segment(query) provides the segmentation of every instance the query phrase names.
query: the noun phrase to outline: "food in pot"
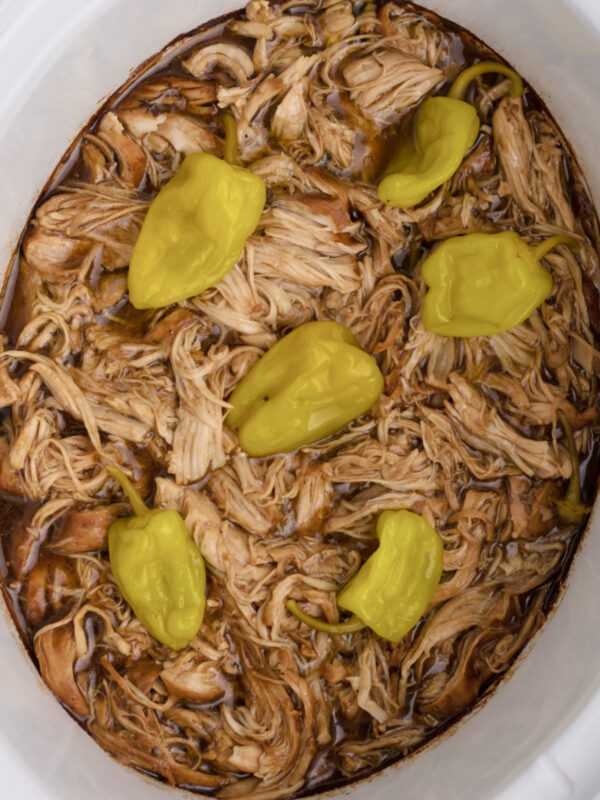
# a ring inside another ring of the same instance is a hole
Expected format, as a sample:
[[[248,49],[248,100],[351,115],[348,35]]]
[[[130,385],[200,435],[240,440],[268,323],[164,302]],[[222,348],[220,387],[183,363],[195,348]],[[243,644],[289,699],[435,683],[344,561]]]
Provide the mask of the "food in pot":
[[[226,798],[265,800],[304,795],[354,781],[419,748],[490,692],[546,618],[586,522],[596,477],[600,357],[598,229],[582,175],[563,136],[535,93],[499,56],[458,27],[408,3],[331,0],[273,3],[251,0],[245,10],[183,39],[180,54],[125,88],[81,135],[70,170],[38,202],[24,233],[0,351],[3,586],[44,680],[70,713],[115,758],[171,784]],[[401,195],[408,174],[417,193]]]

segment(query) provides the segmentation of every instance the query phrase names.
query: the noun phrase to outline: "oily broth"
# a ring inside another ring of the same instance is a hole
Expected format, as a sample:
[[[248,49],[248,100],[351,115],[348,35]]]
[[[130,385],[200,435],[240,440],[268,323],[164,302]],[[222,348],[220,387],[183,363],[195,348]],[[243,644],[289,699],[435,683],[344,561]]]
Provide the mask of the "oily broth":
[[[361,707],[349,720],[338,705],[331,710],[331,741],[317,752],[306,773],[304,785],[293,796],[302,796],[343,786],[385,766],[415,750],[445,729],[491,691],[502,676],[491,673],[481,682],[474,697],[459,710],[440,719],[416,745],[381,749],[376,762],[351,774],[339,764],[336,747],[342,743],[362,742],[374,735],[374,719]],[[6,566],[3,570],[3,594],[32,654],[34,633],[69,612],[69,604],[49,608],[38,624],[27,623],[23,614],[28,584],[21,570],[30,568],[28,561],[15,556],[25,536],[26,523],[39,505],[4,493],[0,503],[3,525],[0,536]],[[547,615],[554,604],[583,530],[583,525],[569,534],[561,561],[549,581],[513,599],[505,631],[518,629],[534,607]],[[459,69],[478,60],[499,59],[492,51],[463,29],[416,6],[401,4],[449,32],[448,60]],[[145,339],[157,325],[157,313],[135,311],[124,299],[93,317],[92,324],[127,334],[136,339]],[[597,224],[572,153],[565,147],[563,162],[566,182],[578,220],[597,246]],[[372,134],[358,143],[363,177],[374,178],[387,158],[388,145],[381,134]],[[29,276],[21,272],[16,285],[5,328],[10,347],[14,347],[26,320],[24,313]],[[422,256],[434,245],[418,233],[407,247],[389,255],[396,273],[413,278]],[[361,529],[353,538],[319,529],[311,532],[316,543],[358,550],[363,561],[375,547],[371,534]],[[201,709],[215,708],[223,701],[233,708],[245,704],[244,667],[237,640],[228,634],[231,661],[238,667],[239,675],[230,679],[231,691],[224,700],[201,704]],[[29,558],[40,568],[62,570],[52,546],[60,534],[62,522],[60,518],[50,525],[46,540],[36,543]],[[581,464],[586,502],[592,502],[597,482],[597,433],[592,429],[588,454]],[[155,454],[136,446],[123,453],[123,463],[143,465],[150,479],[169,476]],[[236,610],[218,578],[209,576],[208,593],[215,603],[207,609],[207,626],[224,609]],[[446,657],[435,651],[422,666],[421,680],[431,680],[443,670],[451,673],[456,655],[454,650]],[[89,687],[100,685],[106,672],[102,653],[94,651],[90,659],[77,662],[76,670],[85,671]],[[351,503],[373,487],[368,480],[360,484],[342,483],[336,485],[337,503]],[[586,277],[586,303],[597,334],[600,326],[598,288]],[[460,494],[463,499],[470,490],[500,490],[507,479],[478,480],[469,474]],[[60,412],[61,436],[86,435],[83,424],[64,411]],[[210,24],[203,44],[225,40],[235,44],[244,44],[244,39]],[[183,55],[152,74],[152,79],[189,76],[180,65]],[[69,174],[61,179],[63,184],[90,179],[80,152]],[[550,426],[521,425],[519,431],[524,436],[540,441],[551,437]],[[219,110],[215,104],[201,119],[213,133],[220,133]],[[506,529],[498,528],[496,540],[489,543],[490,550],[503,551],[511,545]],[[549,114],[530,86],[526,95],[526,110]],[[97,640],[103,624],[91,614],[86,620],[86,632],[90,641]],[[495,642],[493,630],[483,637],[477,657],[481,665]],[[407,696],[408,717],[412,715],[421,685],[414,682]],[[287,520],[283,533],[294,536],[295,520],[290,504],[283,509]],[[111,652],[111,666],[119,672],[128,669],[127,657]],[[243,339],[232,329],[221,340],[231,347],[243,344]],[[403,654],[419,637],[424,624],[422,620],[411,632]],[[219,330],[207,326],[206,347],[219,340]],[[490,400],[497,404],[501,415],[514,426],[518,423],[504,412],[498,397],[487,393]],[[144,182],[140,188],[140,198],[149,199],[155,191]],[[431,394],[431,407],[443,408],[444,398]],[[392,673],[399,668],[392,652],[387,664]],[[545,534],[550,539],[561,530],[558,523]],[[171,721],[172,732],[183,737],[186,733]],[[469,637],[465,632],[455,651],[459,652]],[[202,490],[209,475],[191,486]],[[301,15],[311,10],[299,5],[293,12]],[[355,15],[363,9],[365,3],[353,3]],[[113,102],[116,108],[128,95],[127,91]],[[513,655],[513,661],[527,641],[526,637]],[[492,210],[501,203],[499,196],[494,196]],[[315,455],[315,465],[328,457]],[[556,489],[563,493],[566,484],[563,480]],[[344,104],[336,102],[336,107],[344,115]],[[55,192],[54,188],[41,199],[40,204]],[[410,125],[410,114],[399,125]],[[165,777],[148,769],[143,769],[161,779]],[[328,168],[327,157],[318,167]],[[532,634],[542,621],[533,624]],[[297,714],[303,714],[302,707],[297,705]],[[258,114],[258,125],[265,118]],[[218,791],[202,789],[205,794]],[[97,130],[98,120],[90,130]]]

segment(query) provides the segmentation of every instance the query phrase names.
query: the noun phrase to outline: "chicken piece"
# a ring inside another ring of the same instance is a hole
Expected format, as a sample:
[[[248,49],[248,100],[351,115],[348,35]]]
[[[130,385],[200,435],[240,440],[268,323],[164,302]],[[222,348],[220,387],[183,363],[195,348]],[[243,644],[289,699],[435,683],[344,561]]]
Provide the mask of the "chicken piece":
[[[174,384],[165,364],[158,360],[165,357],[159,347],[137,342],[128,343],[117,337],[118,344],[114,345],[115,338],[109,334],[94,341],[94,346],[107,345],[93,371],[84,364],[81,369],[72,368],[71,375],[86,399],[100,430],[136,444],[162,446],[159,437],[167,444],[171,443],[176,422],[176,401]],[[91,355],[89,346],[86,352]]]
[[[509,610],[511,593],[499,591],[495,586],[484,585],[469,588],[440,606],[430,615],[411,646],[402,663],[401,670],[404,680],[409,674],[411,669],[418,659],[431,653],[434,648],[472,627],[486,628],[499,621],[504,620]]]
[[[49,391],[54,397],[58,407],[66,411],[73,417],[83,422],[93,445],[99,453],[104,453],[95,416],[89,402],[75,382],[71,374],[64,367],[45,356],[19,351],[7,351],[7,353],[17,358],[31,361],[30,371],[39,375]],[[11,453],[11,463],[16,467],[23,466],[19,462],[15,463],[15,447]]]
[[[216,101],[217,82],[213,81],[203,81],[187,78],[177,75],[164,75],[150,78],[140,83],[119,105],[118,113],[139,107],[150,106],[159,112],[167,111],[186,112],[192,114],[201,114],[210,111],[210,105]]]
[[[259,770],[261,750],[259,746],[255,744],[248,744],[244,745],[233,745],[231,754],[228,759],[228,763],[233,770],[254,774]],[[230,797],[240,797],[238,793],[229,793],[226,791],[219,793],[220,799]],[[255,789],[257,784],[259,783],[258,779],[252,780],[251,789]]]
[[[440,209],[435,216],[428,216],[417,222],[420,231],[426,241],[437,241],[464,234],[477,232],[484,233],[496,233],[501,229],[483,215],[469,214],[465,225],[461,214],[444,214],[444,209]]]
[[[470,489],[466,493],[462,506],[452,516],[451,521],[456,523],[456,530],[449,528],[444,532],[444,554],[443,563],[444,573],[453,573],[438,585],[431,601],[432,605],[438,604],[458,595],[476,581],[485,558],[485,554],[488,544],[494,541],[506,517],[506,506],[500,493],[482,492]]]
[[[221,572],[225,572],[227,568],[224,553],[230,546],[239,553],[243,553],[242,563],[248,563],[249,555],[246,551],[236,547],[237,543],[235,534],[226,542],[224,536],[221,532],[221,515],[217,507],[205,492],[198,492],[191,489],[184,489],[178,506],[181,510],[186,523],[208,564]],[[165,483],[163,478],[161,484]]]
[[[323,677],[328,683],[333,684],[338,683],[346,679],[348,673],[346,667],[338,656],[329,661],[325,662],[322,668]]]
[[[244,731],[243,743],[236,737],[239,744],[253,749],[239,752],[234,756],[232,739],[226,735],[219,737],[204,756],[231,770],[231,758],[239,758],[253,768],[254,775],[261,780],[251,791],[252,800],[266,800],[291,794],[302,785],[305,772],[315,753],[314,727],[316,719],[314,699],[306,681],[299,677],[295,670],[282,664],[280,668],[282,681],[265,681],[262,674],[255,670],[249,670],[246,679],[247,689],[245,706],[230,708],[225,712],[229,729]],[[292,695],[301,710],[297,712],[292,701]]]
[[[484,135],[473,151],[466,157],[452,178],[452,186],[453,188],[462,186],[468,177],[492,174],[496,168],[497,160],[494,148],[492,137],[488,135]]]
[[[145,334],[144,340],[152,344],[159,344],[166,352],[170,352],[174,339],[178,332],[203,322],[196,313],[190,310],[182,308],[178,308],[169,313],[157,323]]]
[[[554,223],[574,231],[574,219],[564,184],[564,153],[556,132],[544,122],[537,136],[524,113],[522,98],[504,97],[492,116],[494,139],[500,162],[511,192],[519,206],[537,222],[547,222],[549,214],[554,217]]]
[[[270,532],[281,516],[273,507],[266,509],[261,508],[243,493],[235,478],[235,475],[228,467],[215,472],[208,481],[208,485],[213,496],[226,517],[237,524],[245,530],[258,536],[264,537]]]
[[[268,74],[254,89],[243,106],[238,123],[238,139],[245,155],[251,154],[257,145],[262,146],[262,142],[255,143],[254,140],[258,138],[256,129],[253,123],[256,116],[262,111],[276,98],[282,95],[305,78],[318,61],[318,54],[312,55],[302,55],[296,59],[278,75]],[[224,105],[224,99],[220,94],[220,105]]]
[[[133,109],[126,108],[118,111],[118,116],[127,130],[150,149],[155,152],[162,152],[168,144],[176,151],[186,155],[195,152],[207,152],[221,157],[223,153],[223,142],[200,123],[192,117],[176,112],[153,114],[150,108],[143,107],[137,107]]]
[[[308,80],[304,78],[296,83],[290,88],[276,108],[271,121],[271,129],[274,135],[283,142],[288,143],[298,140],[304,131],[307,123],[308,115],[307,98]]]
[[[251,550],[250,535],[224,520],[218,508],[205,491],[179,487],[170,479],[158,478],[155,502],[162,507],[174,507],[180,511],[189,530],[198,545],[207,564],[225,578],[229,592],[235,597],[238,603],[250,603],[248,596],[255,592],[271,569],[272,565],[269,553],[258,543],[252,542]]]
[[[397,122],[403,111],[416,103],[445,78],[443,72],[397,50],[380,48],[360,58],[353,58],[342,70],[342,74],[349,91],[351,100],[355,102],[362,114],[379,128],[383,128]]]
[[[202,479],[209,469],[217,469],[225,463],[227,448],[231,449],[232,443],[224,431],[223,418],[225,388],[223,382],[232,356],[229,348],[222,346],[210,350],[208,355],[204,356],[200,344],[205,332],[205,324],[203,320],[196,325],[180,330],[174,339],[170,360],[175,376],[179,405],[177,412],[178,422],[173,435],[173,447],[168,456],[168,468],[179,484],[187,484]]]
[[[379,10],[378,16],[381,26],[381,32],[386,37],[393,37],[394,45],[402,52],[412,56],[431,66],[435,66],[443,59],[447,59],[451,43],[449,35],[441,30],[437,25],[427,20],[417,17],[405,8],[392,1],[384,4]]]
[[[148,696],[162,670],[161,665],[155,661],[150,659],[144,659],[135,662],[133,666],[128,669],[126,673],[126,679],[134,685],[141,691]]]
[[[256,275],[288,279],[312,288],[328,286],[347,292],[357,289],[360,284],[360,274],[356,256],[365,246],[357,237],[360,225],[351,220],[346,206],[343,201],[315,195],[287,195],[282,193],[275,196],[269,209],[263,214],[259,230],[249,240],[254,250],[255,268]],[[281,247],[286,251],[286,260],[281,259]]]
[[[170,473],[176,476],[177,481],[185,485],[202,479],[210,467],[220,467],[225,461],[225,456],[220,439],[220,433],[222,426],[222,413],[220,407],[209,401],[199,401],[199,412],[205,419],[200,418],[196,413],[181,408],[178,412],[178,423],[173,436],[173,447],[168,457],[168,468]],[[213,418],[208,424],[206,418],[210,412]]]
[[[308,110],[308,122],[305,137],[310,143],[314,153],[310,158],[304,159],[306,163],[315,164],[321,161],[326,154],[329,161],[341,170],[351,170],[353,163],[357,136],[355,128],[336,113],[334,109],[325,102],[315,100]]]
[[[378,201],[375,187],[353,181],[342,180],[327,170],[319,168],[312,168],[305,173],[314,191],[321,192],[343,201],[350,208],[356,209],[363,217],[368,226],[374,230],[377,236],[389,244],[391,252],[398,250],[406,243],[406,238],[401,226],[405,220],[399,217],[400,209],[391,208],[383,205]]]
[[[382,670],[387,669],[387,665],[381,657],[381,652],[374,646],[373,639],[369,639],[359,655],[358,660],[359,673],[357,678],[350,675],[347,679],[357,691],[357,700],[358,706],[368,713],[374,719],[381,725],[391,718],[398,707],[386,688],[384,682],[381,678]]]
[[[577,333],[570,331],[571,352],[574,359],[578,364],[584,368],[589,375],[594,374],[600,376],[600,351],[593,346],[592,344]]]
[[[99,183],[109,179],[112,165],[107,152],[107,146],[99,142],[95,142],[92,135],[88,135],[83,138],[81,145],[81,157],[85,168],[83,172],[86,179],[93,183]]]
[[[535,130],[536,145],[533,154],[535,170],[539,175],[544,187],[548,203],[551,208],[555,223],[571,231],[575,231],[575,220],[571,203],[568,196],[565,178],[565,147],[560,135],[550,120],[544,116],[536,115],[533,119]]]
[[[115,305],[124,298],[127,291],[127,274],[124,272],[116,272],[102,275],[97,286],[93,291],[92,302],[92,308],[96,314],[100,314],[106,311]]]
[[[19,472],[11,466],[10,459],[10,447],[8,443],[0,440],[0,490],[15,495],[22,496],[24,493],[23,484]]]
[[[323,9],[319,15],[319,22],[322,28],[326,38],[326,42],[334,42],[343,37],[349,35],[356,24],[356,19],[353,12],[353,5],[351,0],[325,0],[322,6]]]
[[[89,711],[88,703],[78,685],[74,675],[74,666],[78,656],[71,623],[58,627],[48,626],[37,633],[34,639],[34,648],[42,677],[45,682],[63,704],[74,714],[82,718],[88,717]]]
[[[97,137],[109,145],[117,157],[120,168],[120,176],[124,184],[134,189],[138,188],[145,174],[147,157],[143,149],[126,134],[123,126],[115,113],[111,111],[106,113],[102,118],[98,127]]]
[[[194,651],[186,653],[161,671],[160,677],[170,693],[178,697],[188,699],[200,703],[208,703],[223,697],[229,687],[227,680],[219,668],[218,664],[208,661],[198,659]]]
[[[413,449],[406,455],[394,452],[393,448],[384,446],[378,441],[369,437],[342,449],[335,455],[322,465],[323,474],[335,483],[372,483],[398,491],[413,491],[425,494],[436,491],[439,487],[437,478],[425,453],[417,449]]]
[[[277,17],[279,12],[277,8],[272,5],[268,0],[250,0],[246,6],[246,16],[249,21],[253,22],[257,22],[265,24],[272,24]]]
[[[460,650],[457,664],[452,675],[444,681],[443,690],[432,700],[420,704],[421,711],[435,715],[439,719],[443,719],[453,716],[466,708],[477,698],[481,684],[490,674],[484,660],[480,659],[480,664],[475,665],[475,656],[477,649],[491,634],[486,630],[476,630],[467,637]]]
[[[332,506],[334,494],[333,484],[324,471],[322,465],[316,465],[307,469],[304,473],[300,473],[299,480],[300,485],[296,502],[296,525],[299,532],[311,530],[318,530],[325,516]]]
[[[62,610],[79,585],[74,564],[71,560],[52,553],[45,552],[37,561],[28,576],[24,610],[26,619],[29,625],[35,628],[42,624],[47,614]]]
[[[175,760],[167,748],[163,750],[156,747],[156,723],[152,725],[149,733],[145,728],[141,728],[134,735],[123,729],[113,730],[103,726],[97,718],[88,722],[88,729],[95,740],[109,753],[123,763],[162,776],[172,785],[188,785],[200,790],[213,790],[227,785],[231,782],[231,778],[188,767]]]
[[[341,504],[325,522],[324,531],[330,533],[361,527],[363,531],[373,530],[375,516],[383,511],[404,508],[425,516],[438,514],[447,507],[446,500],[438,497],[430,498],[418,492],[408,491],[389,491],[376,486],[372,486],[359,492],[353,497],[351,502]],[[407,474],[407,483],[410,483],[410,476]]]
[[[203,77],[216,68],[220,68],[226,72],[235,80],[238,85],[243,85],[249,81],[254,72],[254,63],[248,54],[239,46],[223,42],[202,47],[181,63],[185,69],[197,78]]]
[[[263,38],[268,39],[273,39],[274,32],[271,26],[263,22],[244,20],[232,20],[227,27],[233,33],[240,36],[257,39]]]
[[[109,504],[79,511],[73,511],[66,516],[58,534],[50,544],[53,548],[62,552],[74,554],[107,549],[107,534],[109,526],[120,516],[126,516],[128,512],[128,505],[121,503]]]
[[[566,452],[562,451],[556,453],[548,441],[539,441],[524,437],[502,419],[495,408],[489,406],[483,396],[466,380],[456,373],[451,373],[449,380],[449,392],[452,402],[446,402],[446,408],[449,415],[458,425],[461,437],[469,445],[483,452],[501,454],[515,464],[517,468],[530,477],[549,478],[569,477],[571,468]]]
[[[548,533],[558,521],[555,500],[559,498],[561,493],[560,486],[557,482],[548,481],[536,486],[526,476],[514,476],[509,479],[510,517],[513,527],[512,538],[517,539],[535,539]]]
[[[58,281],[64,280],[65,271],[73,270],[81,266],[82,261],[89,253],[92,243],[89,239],[71,238],[60,233],[48,231],[41,225],[33,223],[28,229],[23,242],[23,255],[28,265],[39,273],[45,280]]]
[[[524,115],[521,99],[504,97],[493,114],[492,121],[495,142],[501,165],[514,198],[520,207],[538,221],[544,220],[543,208],[546,200],[544,188],[540,177],[532,168],[533,153],[535,146],[533,133]]]
[[[220,139],[193,119],[184,115],[171,113],[167,115],[165,120],[157,127],[155,133],[168,141],[175,150],[186,155],[195,152],[206,152],[214,155],[221,156],[223,152],[223,145]]]
[[[34,226],[27,235],[24,245],[25,258],[38,268],[43,278],[63,285],[65,281],[64,270],[81,266],[84,257],[89,256],[93,245],[101,245],[102,250],[101,263],[106,269],[113,270],[128,266],[148,202],[141,200],[129,190],[113,186],[86,184],[68,191],[54,194],[37,208]]]

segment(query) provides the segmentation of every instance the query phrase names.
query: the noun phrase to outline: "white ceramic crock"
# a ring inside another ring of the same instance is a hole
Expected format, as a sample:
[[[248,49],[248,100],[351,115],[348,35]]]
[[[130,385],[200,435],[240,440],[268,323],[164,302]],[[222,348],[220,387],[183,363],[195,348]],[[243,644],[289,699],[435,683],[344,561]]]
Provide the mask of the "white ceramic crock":
[[[597,506],[590,528],[569,577],[569,586],[558,610],[519,665],[483,709],[474,714],[449,737],[406,762],[340,793],[354,800],[382,800],[399,796],[424,800],[589,800],[600,795],[600,514]],[[239,5],[238,0],[7,0],[0,1],[0,268],[6,266],[33,202],[71,140],[99,105],[99,101],[119,86],[135,66],[180,33]],[[599,205],[600,191],[600,0],[420,0],[423,4],[467,27],[500,52],[536,87],[573,145]],[[72,721],[42,684],[6,617],[0,613],[0,798],[31,800],[175,800],[186,795],[161,786],[117,765]]]

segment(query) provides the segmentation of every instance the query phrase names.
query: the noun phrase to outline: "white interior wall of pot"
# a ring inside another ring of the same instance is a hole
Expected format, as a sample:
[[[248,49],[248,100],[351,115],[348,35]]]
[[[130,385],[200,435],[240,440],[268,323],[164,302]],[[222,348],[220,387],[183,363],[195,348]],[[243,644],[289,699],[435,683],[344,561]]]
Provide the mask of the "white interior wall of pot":
[[[575,563],[564,600],[526,658],[485,707],[435,747],[369,781],[343,791],[354,800],[383,800],[393,796],[418,797],[422,800],[591,800],[600,789],[600,760],[596,757],[600,738],[600,599],[600,515],[597,508],[590,530]],[[0,200],[0,265],[7,265],[33,202],[71,140],[106,96],[121,84],[131,69],[181,32],[239,5],[233,0],[86,0],[0,0],[0,173],[4,182]],[[421,0],[423,4],[466,26],[505,56],[536,87],[575,148],[596,198],[600,203],[600,160],[595,156],[600,132],[600,8],[596,0]],[[8,621],[0,614],[0,768],[2,796],[41,800],[105,799],[164,800],[173,791],[118,766],[70,719],[43,685]]]

